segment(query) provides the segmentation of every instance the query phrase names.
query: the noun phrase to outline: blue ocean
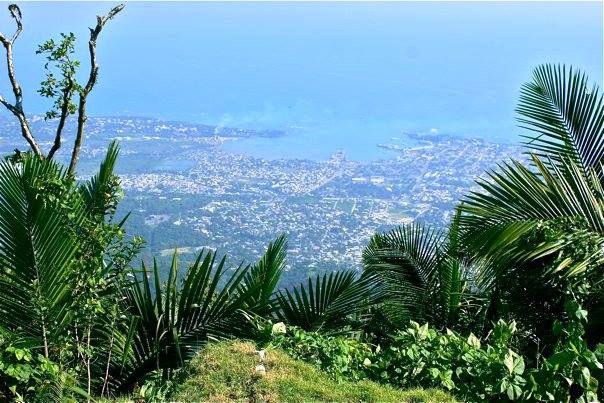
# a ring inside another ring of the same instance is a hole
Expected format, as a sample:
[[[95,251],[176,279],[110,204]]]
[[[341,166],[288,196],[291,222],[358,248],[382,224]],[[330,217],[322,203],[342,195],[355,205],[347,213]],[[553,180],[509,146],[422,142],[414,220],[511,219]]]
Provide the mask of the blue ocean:
[[[349,159],[378,159],[388,156],[377,144],[404,139],[404,133],[439,133],[483,138],[495,141],[518,141],[519,133],[514,112],[521,84],[531,79],[531,70],[540,63],[562,63],[582,68],[595,81],[602,84],[602,2],[352,2],[129,2],[124,12],[109,24],[99,40],[100,81],[89,101],[90,115],[144,116],[232,127],[284,130],[287,135],[277,138],[255,138],[227,144],[228,149],[268,158],[327,158],[337,150],[344,150]],[[15,60],[25,92],[25,106],[32,112],[43,113],[50,105],[35,92],[43,76],[43,59],[35,54],[36,44],[59,33],[72,31],[80,38],[77,56],[83,61],[82,78],[87,66],[87,26],[94,25],[94,15],[106,12],[114,4],[109,2],[73,2],[61,4],[50,2],[29,2],[21,4],[26,29],[15,47]],[[0,19],[0,29],[7,33],[13,28],[7,12]],[[3,94],[8,92],[6,80],[1,81]]]

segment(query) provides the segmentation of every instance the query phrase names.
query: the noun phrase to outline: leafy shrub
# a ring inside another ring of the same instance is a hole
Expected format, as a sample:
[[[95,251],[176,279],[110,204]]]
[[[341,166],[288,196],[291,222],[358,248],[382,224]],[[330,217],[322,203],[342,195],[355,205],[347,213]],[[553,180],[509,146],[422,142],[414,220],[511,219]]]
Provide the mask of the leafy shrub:
[[[44,401],[50,396],[57,396],[57,390],[63,398],[67,398],[66,393],[80,393],[84,394],[82,390],[77,389],[72,375],[65,371],[57,364],[40,354],[37,354],[25,345],[22,340],[15,340],[10,334],[4,332],[0,334],[0,401],[11,399],[15,401]]]
[[[402,388],[414,387],[446,389],[466,400],[477,401],[496,397],[515,399],[523,394],[526,381],[522,376],[524,369],[524,360],[508,347],[515,329],[515,324],[499,321],[492,334],[492,345],[483,346],[480,340],[472,334],[467,339],[449,330],[446,334],[411,321],[411,327],[394,335],[388,347],[382,350],[379,346],[374,349],[369,344],[343,337],[323,335],[315,332],[308,332],[295,328],[288,328],[286,333],[274,334],[270,344],[284,350],[293,357],[309,362],[326,372],[334,379],[368,379]]]
[[[535,398],[541,400],[550,400],[563,401],[567,400],[587,402],[597,401],[598,382],[597,377],[601,377],[602,366],[596,354],[589,349],[584,338],[584,325],[587,321],[587,312],[574,300],[566,301],[565,308],[567,318],[565,322],[555,321],[553,332],[558,340],[553,354],[544,360],[541,366],[529,374],[529,387],[526,394],[526,398]]]
[[[288,328],[286,333],[273,334],[271,345],[283,349],[291,356],[312,363],[335,379],[368,379],[402,388],[416,387],[446,389],[465,400],[478,401],[490,398],[506,398],[515,399],[522,396],[526,382],[522,375],[525,369],[523,358],[508,347],[516,326],[500,320],[492,334],[492,345],[483,346],[480,340],[472,334],[467,339],[449,330],[446,334],[411,321],[411,327],[394,335],[388,347],[382,350],[379,346],[374,349],[369,344],[338,336],[328,336],[295,328]]]
[[[372,361],[373,353],[369,345],[356,340],[342,337],[324,335],[317,332],[309,332],[290,326],[285,333],[281,332],[274,334],[270,345],[284,350],[292,357],[312,363],[319,368],[329,374],[332,379],[339,380],[359,380],[367,378],[367,370]]]
[[[164,371],[154,371],[147,373],[145,377],[142,381],[142,386],[137,390],[135,390],[134,396],[139,399],[145,402],[163,402],[167,401],[169,396],[174,393],[178,381],[182,381],[185,374],[180,369],[176,369],[168,380],[163,372]]]
[[[449,330],[445,334],[430,328],[426,324],[422,326],[413,321],[410,328],[395,335],[392,344],[380,354],[372,368],[377,379],[401,387],[418,386],[437,387],[449,390],[465,400],[477,401],[492,398],[506,398],[514,399],[520,397],[526,382],[522,375],[525,368],[523,358],[509,348],[509,342],[515,330],[515,323],[507,324],[501,320],[496,326],[492,335],[492,344],[483,346],[480,340],[472,334],[465,338]]]
[[[270,345],[282,349],[295,358],[309,362],[329,374],[331,378],[338,380],[352,380],[367,379],[405,389],[415,387],[445,389],[464,401],[507,400],[527,399],[565,401],[595,401],[598,384],[597,378],[602,378],[602,367],[595,353],[589,350],[583,338],[583,327],[588,315],[576,301],[566,302],[567,319],[555,323],[554,332],[558,338],[553,354],[543,360],[537,368],[527,368],[523,357],[512,348],[512,341],[517,329],[515,322],[498,321],[486,341],[482,341],[471,333],[467,338],[448,329],[445,333],[412,321],[409,328],[392,336],[387,347],[383,349],[359,341],[338,336],[329,336],[314,332],[307,332],[294,327],[288,327],[285,332],[272,332]]]
[[[419,386],[444,388],[465,401],[476,401],[510,399],[528,399],[566,401],[595,401],[599,382],[591,372],[601,370],[602,366],[593,352],[589,350],[583,336],[587,313],[577,302],[571,300],[565,304],[567,319],[555,323],[554,332],[558,338],[553,354],[546,358],[538,368],[525,369],[525,360],[510,347],[516,328],[515,322],[507,323],[501,320],[496,324],[490,336],[489,343],[484,345],[473,333],[467,339],[449,330],[444,333],[429,328],[427,324],[422,326],[412,321],[412,327],[394,336],[392,345],[378,356],[372,368],[375,372],[374,379],[401,387]]]

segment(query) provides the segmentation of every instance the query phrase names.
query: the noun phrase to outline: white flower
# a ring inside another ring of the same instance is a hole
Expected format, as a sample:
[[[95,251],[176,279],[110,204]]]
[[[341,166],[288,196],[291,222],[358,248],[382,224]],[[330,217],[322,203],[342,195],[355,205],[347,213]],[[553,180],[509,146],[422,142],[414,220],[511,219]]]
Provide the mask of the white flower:
[[[266,355],[266,351],[263,349],[261,350],[256,350],[256,354],[257,353],[259,357],[261,362],[264,361]]]
[[[275,323],[272,327],[272,333],[273,335],[278,334],[285,334],[286,332],[286,325],[282,322],[277,322],[279,323]]]
[[[363,362],[363,365],[366,366],[370,366],[372,363],[370,359],[369,358],[365,358]]]

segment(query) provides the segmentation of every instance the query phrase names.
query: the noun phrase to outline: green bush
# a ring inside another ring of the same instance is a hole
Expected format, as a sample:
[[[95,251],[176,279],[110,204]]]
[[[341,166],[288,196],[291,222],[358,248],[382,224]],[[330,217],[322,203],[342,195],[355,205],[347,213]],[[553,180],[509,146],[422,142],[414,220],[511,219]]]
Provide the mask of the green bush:
[[[555,321],[553,332],[558,339],[553,354],[545,359],[539,368],[528,374],[529,384],[525,396],[529,398],[535,398],[540,400],[573,401],[588,402],[597,401],[598,383],[598,378],[601,378],[602,365],[596,354],[589,349],[584,338],[584,326],[587,321],[587,313],[575,300],[568,300],[565,305],[565,309],[567,317],[566,321]]]
[[[482,401],[488,399],[517,399],[522,395],[526,381],[523,377],[525,367],[523,358],[509,348],[509,343],[515,330],[515,324],[499,321],[492,334],[491,344],[483,346],[482,342],[472,334],[467,338],[449,330],[443,333],[412,321],[410,328],[395,335],[391,345],[376,355],[376,361],[371,367],[375,379],[401,387],[417,386],[442,388],[450,391],[465,401]]]
[[[465,400],[478,401],[490,398],[518,398],[523,394],[526,381],[522,376],[525,368],[523,358],[508,347],[516,325],[499,321],[491,337],[492,345],[483,346],[480,340],[472,334],[465,338],[451,331],[444,333],[411,321],[411,327],[394,335],[389,342],[389,346],[383,349],[351,339],[335,336],[328,336],[315,332],[308,332],[295,328],[288,328],[286,333],[275,334],[270,344],[284,350],[291,356],[311,363],[328,374],[334,379],[368,379],[402,388],[418,387],[446,389]]]
[[[59,394],[63,400],[78,394],[84,396],[85,392],[77,388],[73,375],[65,371],[56,363],[40,354],[35,353],[21,341],[13,338],[8,333],[0,332],[0,401],[10,400],[17,401],[42,401],[51,400]]]
[[[509,399],[513,400],[520,399],[588,402],[597,400],[598,378],[601,374],[602,366],[594,352],[590,351],[583,337],[587,314],[576,301],[570,300],[565,305],[566,319],[555,323],[553,331],[558,340],[551,355],[543,360],[538,367],[526,369],[525,359],[511,348],[511,342],[516,329],[515,322],[507,323],[501,320],[495,326],[486,345],[472,334],[466,338],[448,330],[444,333],[412,322],[412,327],[394,336],[392,345],[376,356],[375,364],[370,367],[375,370],[374,379],[401,387],[434,387],[446,389],[464,401],[476,401]]]
[[[463,401],[508,400],[529,399],[533,400],[578,401],[595,401],[598,388],[598,378],[602,379],[602,367],[595,353],[589,350],[583,338],[583,328],[588,314],[573,300],[566,303],[566,319],[555,323],[554,333],[558,338],[553,354],[546,358],[535,368],[526,368],[524,357],[513,350],[513,338],[517,329],[515,322],[498,321],[487,339],[482,341],[473,334],[466,337],[450,330],[442,332],[412,321],[409,328],[392,336],[387,346],[383,349],[352,339],[289,328],[273,333],[269,345],[281,348],[293,357],[307,361],[337,380],[354,380],[367,379],[401,388],[430,388],[445,389]]]
[[[297,328],[289,327],[286,332],[274,335],[270,345],[285,350],[292,357],[312,363],[326,373],[334,380],[360,380],[368,377],[368,367],[372,361],[374,353],[369,345],[353,339],[326,335],[316,332],[307,332]]]

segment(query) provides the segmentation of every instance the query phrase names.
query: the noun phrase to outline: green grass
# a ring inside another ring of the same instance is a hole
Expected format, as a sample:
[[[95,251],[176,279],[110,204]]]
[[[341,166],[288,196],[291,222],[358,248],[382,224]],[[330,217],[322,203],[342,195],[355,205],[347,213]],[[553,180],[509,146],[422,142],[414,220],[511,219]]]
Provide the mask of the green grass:
[[[264,401],[271,402],[282,401],[297,402],[320,401],[355,402],[365,401],[386,402],[447,402],[455,400],[448,394],[438,390],[422,390],[418,389],[402,391],[367,381],[355,382],[336,382],[328,378],[326,374],[306,363],[292,359],[284,352],[271,349],[267,350],[264,365],[267,372],[263,375],[254,369],[260,363],[253,344],[236,341],[219,343],[210,345],[191,361],[187,370],[188,375],[185,381],[177,387],[176,392],[171,400],[179,402],[210,401]]]

